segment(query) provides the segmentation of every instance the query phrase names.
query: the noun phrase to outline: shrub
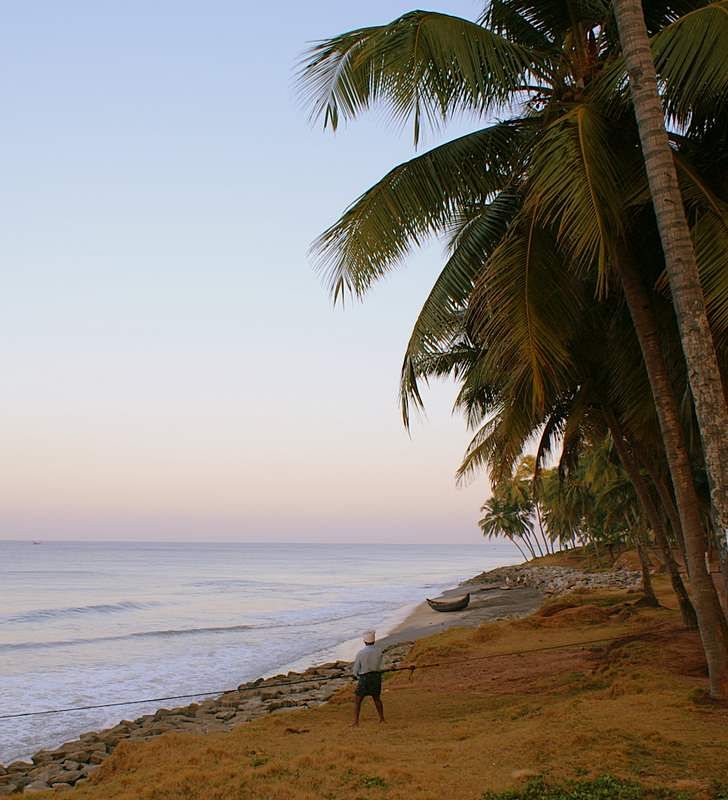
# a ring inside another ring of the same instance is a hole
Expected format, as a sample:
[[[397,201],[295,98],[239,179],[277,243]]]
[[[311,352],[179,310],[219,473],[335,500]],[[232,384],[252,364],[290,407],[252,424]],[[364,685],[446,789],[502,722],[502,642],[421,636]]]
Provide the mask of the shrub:
[[[486,791],[482,796],[482,800],[686,800],[684,793],[676,793],[660,789],[648,789],[630,781],[625,781],[609,776],[603,776],[593,780],[577,781],[558,786],[546,783],[542,778],[531,781],[522,788],[498,793]]]

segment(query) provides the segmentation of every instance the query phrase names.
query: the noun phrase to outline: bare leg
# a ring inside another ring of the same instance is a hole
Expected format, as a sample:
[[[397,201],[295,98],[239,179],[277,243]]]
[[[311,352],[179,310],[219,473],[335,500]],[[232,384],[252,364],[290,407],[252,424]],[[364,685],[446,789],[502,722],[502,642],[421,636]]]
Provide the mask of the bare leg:
[[[355,694],[354,698],[355,702],[354,711],[354,719],[351,727],[358,727],[359,723],[359,719],[361,706],[363,698],[359,695]]]
[[[380,696],[373,696],[373,700],[378,714],[380,724],[385,722],[383,706]]]

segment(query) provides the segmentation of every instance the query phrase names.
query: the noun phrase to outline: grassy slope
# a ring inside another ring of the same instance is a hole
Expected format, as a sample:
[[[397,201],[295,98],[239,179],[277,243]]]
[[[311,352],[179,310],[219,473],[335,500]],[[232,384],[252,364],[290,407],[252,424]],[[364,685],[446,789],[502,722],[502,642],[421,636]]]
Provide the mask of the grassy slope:
[[[604,547],[597,558],[592,547],[580,547],[567,550],[559,551],[553,554],[539,557],[529,560],[525,565],[532,566],[561,566],[592,571],[611,570],[618,566],[639,572],[641,567],[637,551],[633,549],[623,550],[620,555],[613,559],[608,550]],[[664,559],[658,548],[651,547],[650,552],[650,558],[654,566],[661,566]],[[680,561],[680,555],[676,550],[674,554]]]
[[[696,636],[681,629],[674,609],[634,609],[635,595],[572,595],[569,608],[560,600],[547,605],[545,612],[521,621],[493,623],[476,630],[453,630],[417,643],[413,656],[414,663],[457,662],[448,666],[392,676],[386,680],[384,698],[389,724],[380,727],[367,700],[360,729],[348,729],[351,706],[348,691],[326,706],[311,710],[273,715],[219,735],[168,734],[144,743],[121,745],[92,782],[72,793],[79,800],[230,800],[248,798],[275,800],[324,800],[331,798],[406,800],[481,797],[485,791],[518,787],[529,774],[541,773],[554,781],[611,773],[649,785],[682,789],[689,796],[709,797],[712,782],[728,782],[728,710],[694,704],[690,694],[705,687],[704,666]],[[561,650],[459,663],[460,659],[626,634],[644,636],[627,643]]]

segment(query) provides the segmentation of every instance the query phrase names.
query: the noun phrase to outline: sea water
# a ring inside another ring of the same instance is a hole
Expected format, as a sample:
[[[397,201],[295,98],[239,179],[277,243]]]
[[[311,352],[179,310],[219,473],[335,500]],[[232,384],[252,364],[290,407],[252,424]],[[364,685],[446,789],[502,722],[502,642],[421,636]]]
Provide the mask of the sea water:
[[[413,604],[485,569],[519,560],[508,545],[412,545],[78,542],[0,542],[0,715],[92,704],[224,690],[256,677],[349,655],[363,630],[373,628],[383,633],[399,621]],[[97,729],[156,710],[163,702],[0,721],[0,764],[9,762]],[[171,706],[187,704],[192,699],[165,704]]]

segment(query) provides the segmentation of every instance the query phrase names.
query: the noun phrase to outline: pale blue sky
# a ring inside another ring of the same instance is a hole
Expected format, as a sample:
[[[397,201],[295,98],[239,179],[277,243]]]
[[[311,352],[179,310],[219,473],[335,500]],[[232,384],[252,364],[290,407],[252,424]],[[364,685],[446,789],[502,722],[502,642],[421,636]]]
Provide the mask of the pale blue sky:
[[[307,42],[364,24],[383,23],[416,6],[394,0],[251,3],[220,0],[33,1],[5,5],[0,33],[0,96],[3,134],[0,155],[0,254],[4,266],[0,308],[0,368],[2,376],[0,538],[158,538],[478,541],[477,514],[488,484],[457,490],[452,476],[469,437],[462,421],[450,417],[451,388],[441,387],[430,393],[429,422],[416,425],[411,441],[402,429],[397,406],[398,371],[412,321],[441,263],[441,246],[434,244],[374,291],[364,305],[335,310],[306,254],[311,242],[357,195],[412,151],[411,131],[397,131],[374,114],[333,135],[310,127],[293,91],[293,68]],[[441,0],[437,9],[475,18],[480,2]]]

